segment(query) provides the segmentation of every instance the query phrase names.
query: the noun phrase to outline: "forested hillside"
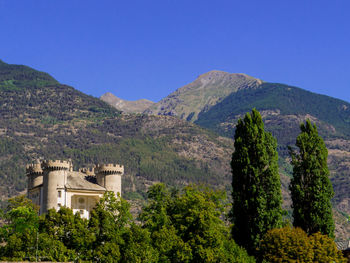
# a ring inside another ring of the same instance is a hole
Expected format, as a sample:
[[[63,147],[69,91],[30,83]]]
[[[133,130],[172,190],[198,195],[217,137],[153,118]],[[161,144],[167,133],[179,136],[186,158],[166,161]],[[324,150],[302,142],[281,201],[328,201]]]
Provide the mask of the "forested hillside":
[[[267,130],[271,132],[277,139],[280,158],[280,166],[284,168],[287,173],[291,171],[289,168],[289,156],[287,146],[295,144],[295,139],[299,132],[299,124],[307,119],[309,119],[317,125],[320,135],[324,138],[329,154],[328,161],[331,173],[331,178],[335,192],[333,203],[340,213],[350,214],[350,199],[348,194],[350,189],[350,104],[344,101],[326,96],[317,94],[298,88],[281,84],[267,83],[263,83],[258,89],[246,89],[233,93],[207,111],[199,114],[196,124],[214,131],[224,136],[231,137],[234,133],[237,120],[243,116],[246,112],[254,108],[260,111],[263,117]]]
[[[280,169],[282,181],[282,189],[285,205],[289,205],[288,189],[290,166],[286,157],[286,143],[294,143],[300,122],[309,117],[319,127],[321,135],[325,136],[330,155],[330,167],[335,193],[334,203],[338,210],[337,215],[343,219],[350,214],[350,209],[348,193],[350,188],[350,141],[346,132],[347,103],[336,100],[338,106],[337,111],[345,111],[341,118],[332,117],[332,109],[319,109],[316,103],[327,105],[328,97],[323,96],[326,101],[318,101],[313,98],[312,93],[300,95],[300,101],[308,96],[315,104],[311,113],[296,106],[298,99],[290,102],[299,113],[288,111],[287,103],[281,103],[281,108],[260,108],[261,104],[272,105],[274,100],[279,100],[279,96],[260,99],[257,92],[264,94],[263,89],[253,88],[236,92],[245,92],[239,100],[235,100],[231,95],[220,103],[199,115],[198,123],[213,130],[212,132],[178,118],[169,116],[157,116],[137,114],[126,115],[98,99],[82,93],[71,87],[61,84],[47,74],[24,66],[7,64],[0,61],[0,178],[3,183],[0,187],[1,200],[26,190],[25,164],[37,158],[48,158],[72,159],[75,169],[84,166],[92,165],[97,162],[116,162],[125,165],[125,175],[123,179],[123,196],[128,199],[144,198],[146,189],[155,182],[162,182],[172,185],[184,185],[190,182],[204,183],[221,188],[230,189],[231,176],[229,165],[233,148],[233,139],[218,136],[215,132],[228,136],[233,134],[236,120],[252,107],[256,107],[261,110],[267,129],[277,136],[280,155]],[[287,92],[301,92],[291,87],[283,86],[287,89],[278,92],[285,94],[286,101],[293,99]],[[217,116],[215,110],[221,107],[227,109]],[[263,102],[258,105],[253,102],[254,95]],[[344,234],[349,232],[345,222],[341,230]],[[274,89],[279,90],[279,85],[272,85],[270,95]],[[322,114],[329,114],[328,119],[323,119]],[[245,106],[241,102],[247,100],[249,105]],[[228,114],[231,108],[233,114]]]
[[[121,115],[119,111],[100,100],[82,93],[69,86],[60,84],[46,73],[42,73],[25,66],[11,65],[1,62],[0,67],[0,151],[1,155],[0,164],[0,177],[3,183],[0,188],[2,199],[6,198],[24,190],[26,186],[25,169],[25,164],[32,161],[36,158],[71,158],[76,168],[98,162],[116,162],[124,165],[126,173],[123,179],[123,190],[126,197],[131,198],[136,197],[141,198],[145,191],[146,187],[156,181],[166,182],[175,185],[190,182],[201,182],[217,185],[226,185],[229,180],[229,160],[233,145],[231,140],[219,137],[195,125],[172,117],[136,115]]]

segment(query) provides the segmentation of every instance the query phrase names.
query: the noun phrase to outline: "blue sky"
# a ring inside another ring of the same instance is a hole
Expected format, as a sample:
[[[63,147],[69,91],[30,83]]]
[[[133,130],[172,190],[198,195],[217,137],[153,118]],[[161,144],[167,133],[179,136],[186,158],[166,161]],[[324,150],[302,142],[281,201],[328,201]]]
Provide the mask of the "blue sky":
[[[211,0],[145,0],[141,1],[73,0],[0,0],[0,59],[10,64],[24,64],[49,73],[62,83],[70,85],[88,94],[98,97],[108,91],[123,99],[132,100],[144,98],[157,101],[182,86],[194,80],[199,75],[213,69],[236,73],[244,73],[271,82],[278,82],[296,86],[315,92],[350,101],[350,0],[293,0],[244,0]]]

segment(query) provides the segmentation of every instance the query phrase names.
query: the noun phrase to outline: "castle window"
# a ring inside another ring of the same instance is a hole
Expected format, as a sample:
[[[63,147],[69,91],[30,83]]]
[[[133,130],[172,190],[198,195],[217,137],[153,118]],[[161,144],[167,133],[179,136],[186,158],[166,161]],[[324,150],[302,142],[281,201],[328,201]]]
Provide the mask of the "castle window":
[[[81,205],[82,204],[85,202],[85,199],[81,197],[81,198],[78,199],[78,201]]]
[[[60,199],[61,195],[61,191],[58,191],[58,196]]]
[[[61,206],[60,202],[58,205],[59,209]]]
[[[82,209],[79,210],[80,215],[83,215],[84,214],[84,210]]]

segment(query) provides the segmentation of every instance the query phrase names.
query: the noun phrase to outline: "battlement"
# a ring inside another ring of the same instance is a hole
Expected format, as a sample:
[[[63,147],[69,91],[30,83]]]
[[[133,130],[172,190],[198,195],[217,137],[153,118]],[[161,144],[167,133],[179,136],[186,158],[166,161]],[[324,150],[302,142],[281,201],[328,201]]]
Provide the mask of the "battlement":
[[[124,174],[124,167],[123,165],[113,164],[97,164],[95,168],[95,172],[97,173],[114,174]]]
[[[81,168],[80,167],[79,172],[86,174],[86,175],[95,176],[95,169],[93,168],[87,168],[83,167],[85,168]]]
[[[27,175],[36,174],[41,174],[43,171],[41,165],[42,164],[38,162],[38,163],[27,164],[26,167],[26,173]]]
[[[61,170],[70,170],[72,166],[72,162],[71,161],[57,160],[45,160],[42,162],[42,166],[44,169]]]

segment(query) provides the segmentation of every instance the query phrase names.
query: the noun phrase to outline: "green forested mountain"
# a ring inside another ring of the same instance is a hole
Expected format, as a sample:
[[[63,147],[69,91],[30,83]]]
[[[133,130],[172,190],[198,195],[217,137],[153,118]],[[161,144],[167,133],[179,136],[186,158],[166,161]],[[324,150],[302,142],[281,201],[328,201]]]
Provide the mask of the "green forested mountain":
[[[257,108],[259,111],[263,112],[266,118],[272,119],[272,116],[308,116],[319,122],[323,136],[335,136],[346,137],[350,136],[350,104],[344,101],[323,95],[316,94],[302,89],[282,84],[268,83],[263,83],[256,89],[247,89],[232,93],[219,103],[210,108],[208,111],[200,113],[198,119],[195,123],[229,137],[234,134],[234,129],[230,129],[240,116],[253,108]],[[270,130],[285,143],[287,138],[295,141],[295,132],[289,135],[286,133],[292,131],[286,128],[298,129],[300,127],[285,127],[283,122],[272,126],[267,123],[267,126],[270,126]],[[285,130],[285,134],[279,134],[281,129]]]
[[[348,217],[350,213],[350,198],[348,194],[350,190],[350,103],[327,96],[313,93],[299,88],[281,84],[264,82],[258,79],[241,74],[233,74],[217,71],[212,71],[198,77],[195,81],[179,89],[165,98],[145,112],[156,114],[174,115],[180,118],[189,120],[203,127],[229,138],[233,138],[236,122],[254,107],[262,113],[266,129],[271,132],[277,138],[280,170],[282,177],[283,190],[285,205],[290,201],[288,194],[289,175],[291,174],[291,169],[287,146],[294,145],[298,134],[300,123],[308,119],[317,125],[320,134],[325,141],[329,153],[328,160],[331,178],[335,192],[333,202],[338,214]],[[153,111],[157,104],[161,110]],[[349,224],[346,223],[348,231],[350,230]]]
[[[196,104],[196,113],[200,112],[197,123],[212,130],[202,128],[195,124],[170,116],[157,116],[137,114],[126,115],[102,101],[60,83],[47,74],[22,65],[10,65],[0,61],[0,178],[3,182],[0,188],[1,200],[25,190],[26,185],[25,164],[37,158],[71,158],[76,168],[99,162],[116,162],[124,164],[126,174],[123,178],[123,194],[127,199],[142,198],[147,188],[155,182],[164,182],[171,185],[187,184],[189,182],[200,182],[229,189],[231,178],[229,165],[233,148],[233,139],[218,136],[217,133],[229,137],[233,134],[236,120],[253,107],[261,111],[267,129],[278,137],[284,199],[288,205],[288,174],[291,170],[286,158],[285,145],[294,143],[299,129],[299,123],[307,118],[316,123],[328,146],[331,176],[335,191],[334,203],[340,214],[350,214],[350,209],[348,193],[350,188],[350,142],[347,128],[348,104],[325,96],[315,97],[313,93],[300,93],[305,91],[291,87],[274,84],[265,83],[244,75],[232,76],[223,73],[225,80],[220,82],[220,72],[202,76],[200,81],[209,84],[200,87],[208,88],[202,97],[211,102],[203,108],[201,103]],[[228,84],[231,94],[227,91],[211,100],[212,95],[220,83]],[[242,85],[238,88],[230,84],[230,77]],[[283,102],[282,93],[286,101],[290,100],[290,104]],[[253,104],[256,97],[260,104]],[[243,96],[235,99],[234,94]],[[279,108],[272,102],[279,102]],[[195,96],[196,92],[190,92],[191,96]],[[191,97],[187,97],[190,106]],[[181,100],[178,105],[181,110]],[[264,108],[259,105],[269,105]]]
[[[0,177],[2,181],[0,192],[3,199],[25,190],[26,185],[25,170],[25,164],[32,161],[36,158],[71,158],[76,168],[98,162],[117,162],[125,166],[126,174],[123,179],[123,189],[126,197],[130,198],[142,195],[148,185],[155,181],[167,182],[173,185],[191,182],[204,182],[215,185],[223,185],[222,181],[229,182],[229,160],[233,145],[231,140],[219,137],[195,125],[172,117],[136,115],[123,115],[118,111],[99,99],[89,96],[70,87],[59,83],[47,74],[22,65],[11,65],[0,62],[0,168]]]
[[[279,145],[280,163],[288,170],[289,159],[287,145],[294,145],[297,136],[299,132],[299,126],[301,122],[309,119],[318,126],[319,133],[324,139],[327,146],[329,155],[328,160],[331,172],[331,179],[334,187],[335,193],[334,203],[340,211],[350,214],[350,208],[348,195],[350,188],[350,103],[327,96],[317,94],[298,88],[282,84],[268,83],[262,83],[260,87],[256,89],[246,89],[231,94],[222,101],[212,107],[208,111],[199,113],[198,119],[195,123],[225,136],[231,137],[234,133],[234,128],[237,121],[240,118],[250,109],[255,108],[260,111],[264,119],[266,128],[276,137]]]

